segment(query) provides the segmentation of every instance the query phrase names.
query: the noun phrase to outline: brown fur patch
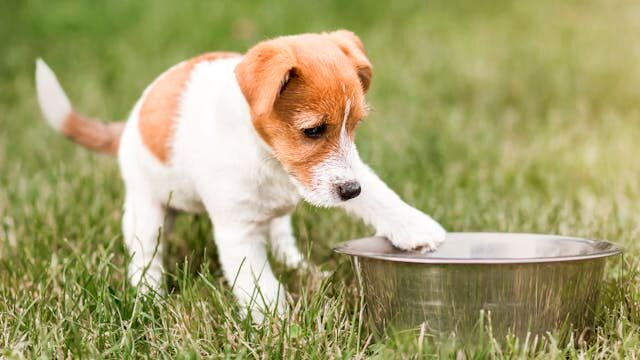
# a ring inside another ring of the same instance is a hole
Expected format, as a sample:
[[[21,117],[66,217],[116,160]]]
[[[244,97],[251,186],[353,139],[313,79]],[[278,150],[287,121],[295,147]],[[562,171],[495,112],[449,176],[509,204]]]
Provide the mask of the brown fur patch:
[[[116,154],[118,150],[121,135],[124,128],[124,122],[103,123],[83,116],[73,110],[62,123],[61,133],[73,141],[90,149],[108,154]]]
[[[138,126],[143,143],[160,162],[167,163],[170,157],[170,142],[173,134],[175,118],[177,114],[181,96],[195,66],[203,61],[212,61],[241,55],[230,52],[211,52],[180,63],[161,75],[151,86],[144,99],[140,109]]]
[[[236,68],[236,76],[241,89],[250,107],[254,126],[262,138],[272,149],[275,155],[288,171],[306,186],[313,186],[312,169],[336,151],[339,145],[340,134],[347,98],[351,105],[346,127],[349,137],[353,139],[356,125],[366,113],[364,94],[368,89],[371,81],[371,65],[365,55],[362,44],[355,34],[344,30],[330,33],[297,35],[278,38],[260,43],[250,50]],[[318,124],[326,123],[326,132],[316,139],[307,138],[298,124],[301,116],[308,118],[311,114],[318,119]]]

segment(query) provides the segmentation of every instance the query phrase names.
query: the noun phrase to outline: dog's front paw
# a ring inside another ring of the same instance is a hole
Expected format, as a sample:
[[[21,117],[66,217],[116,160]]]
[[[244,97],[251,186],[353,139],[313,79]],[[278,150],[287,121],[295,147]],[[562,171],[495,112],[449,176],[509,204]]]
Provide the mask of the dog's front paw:
[[[429,216],[409,206],[408,208],[396,217],[394,222],[389,224],[385,229],[381,229],[379,234],[388,238],[395,247],[405,251],[417,251],[424,252],[433,251],[445,240],[446,232],[443,227]]]
[[[304,256],[300,252],[296,245],[296,241],[294,237],[290,235],[278,236],[272,240],[272,250],[275,257],[279,262],[285,265],[287,269],[304,269],[307,265]]]

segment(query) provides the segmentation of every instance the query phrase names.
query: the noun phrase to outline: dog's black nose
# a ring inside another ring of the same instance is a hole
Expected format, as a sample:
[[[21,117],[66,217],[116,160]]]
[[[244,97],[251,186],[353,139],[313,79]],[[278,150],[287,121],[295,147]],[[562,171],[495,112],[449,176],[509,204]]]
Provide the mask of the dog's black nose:
[[[356,181],[348,181],[337,186],[339,197],[344,201],[357,197],[360,194],[361,190],[360,184]]]

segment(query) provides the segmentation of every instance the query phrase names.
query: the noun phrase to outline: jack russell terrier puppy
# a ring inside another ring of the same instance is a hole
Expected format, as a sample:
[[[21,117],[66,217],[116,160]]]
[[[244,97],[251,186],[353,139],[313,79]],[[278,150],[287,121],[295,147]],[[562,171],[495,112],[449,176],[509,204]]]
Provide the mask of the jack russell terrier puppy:
[[[285,305],[284,290],[269,266],[266,245],[268,238],[276,259],[294,268],[304,261],[297,247],[291,225],[291,214],[301,198],[316,206],[338,207],[358,216],[398,248],[406,250],[432,250],[445,239],[445,230],[429,216],[405,203],[361,161],[354,143],[355,129],[368,112],[364,96],[371,85],[372,68],[359,38],[352,32],[341,30],[327,33],[286,36],[259,43],[243,55],[229,52],[213,52],[179,63],[162,74],[146,88],[125,123],[100,123],[76,112],[51,69],[39,58],[36,65],[37,96],[44,116],[52,127],[75,142],[90,149],[117,156],[126,191],[122,224],[124,240],[130,253],[129,278],[133,285],[141,284],[160,290],[162,273],[162,244],[158,243],[168,210],[207,212],[214,224],[214,237],[223,271],[241,305],[250,307],[254,317],[260,319],[264,310],[274,307],[281,311]]]

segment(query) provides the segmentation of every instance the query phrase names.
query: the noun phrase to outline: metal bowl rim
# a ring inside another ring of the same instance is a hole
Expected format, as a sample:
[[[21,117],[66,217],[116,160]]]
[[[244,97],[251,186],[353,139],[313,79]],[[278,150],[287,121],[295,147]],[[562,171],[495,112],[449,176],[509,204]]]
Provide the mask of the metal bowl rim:
[[[601,258],[617,255],[623,253],[623,247],[615,243],[608,241],[552,234],[522,233],[498,232],[457,232],[449,234],[484,235],[500,235],[531,236],[548,238],[552,237],[592,243],[604,243],[610,245],[609,249],[596,253],[585,255],[576,255],[523,258],[442,258],[433,257],[429,258],[424,258],[405,256],[401,254],[386,254],[367,252],[359,252],[355,251],[348,246],[350,242],[367,239],[373,237],[354,239],[337,244],[332,250],[338,253],[358,257],[404,263],[431,264],[490,264],[494,265],[509,264],[524,264],[547,263],[586,260]]]

